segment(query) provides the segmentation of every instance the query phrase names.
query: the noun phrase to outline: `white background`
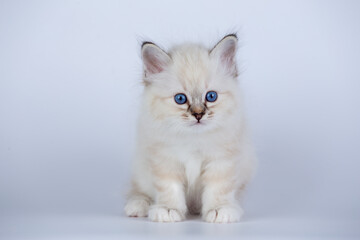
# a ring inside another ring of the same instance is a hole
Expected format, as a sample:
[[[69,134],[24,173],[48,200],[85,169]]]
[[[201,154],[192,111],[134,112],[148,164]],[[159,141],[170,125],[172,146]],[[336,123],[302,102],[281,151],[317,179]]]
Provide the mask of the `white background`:
[[[360,5],[357,1],[0,1],[0,239],[113,239],[148,236],[169,237],[198,236],[255,239],[303,239],[360,239],[360,233],[360,64]],[[184,41],[200,42],[210,47],[226,34],[237,31],[240,38],[239,65],[241,70],[240,83],[245,94],[246,110],[259,160],[259,170],[245,197],[244,205],[246,213],[242,222],[230,225],[217,225],[202,223],[197,217],[175,225],[150,223],[145,219],[126,219],[123,214],[124,194],[128,186],[138,104],[142,89],[141,76],[140,43],[144,40],[154,41],[166,49]]]

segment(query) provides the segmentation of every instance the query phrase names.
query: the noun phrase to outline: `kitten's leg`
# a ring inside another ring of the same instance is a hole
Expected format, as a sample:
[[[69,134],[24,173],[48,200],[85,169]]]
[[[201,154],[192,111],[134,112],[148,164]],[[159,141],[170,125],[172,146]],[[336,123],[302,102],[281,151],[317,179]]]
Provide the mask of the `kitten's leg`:
[[[127,203],[125,207],[125,212],[127,216],[132,217],[144,217],[148,216],[149,207],[151,202],[151,198],[145,194],[138,191],[136,187],[134,185],[133,188],[129,195]]]
[[[155,186],[157,192],[156,195],[155,204],[150,207],[149,214],[149,219],[153,221],[162,222],[174,222],[181,221],[185,218],[186,212],[186,207],[184,189],[184,185],[182,181],[174,175],[169,174],[166,176],[157,177],[156,181]]]
[[[204,187],[202,198],[202,215],[204,220],[208,222],[225,223],[235,222],[239,221],[243,213],[243,211],[240,205],[238,197],[239,189],[246,185],[245,184],[247,179],[241,179],[241,173],[237,172],[236,169],[235,164],[221,162],[219,161],[208,165],[202,176]]]

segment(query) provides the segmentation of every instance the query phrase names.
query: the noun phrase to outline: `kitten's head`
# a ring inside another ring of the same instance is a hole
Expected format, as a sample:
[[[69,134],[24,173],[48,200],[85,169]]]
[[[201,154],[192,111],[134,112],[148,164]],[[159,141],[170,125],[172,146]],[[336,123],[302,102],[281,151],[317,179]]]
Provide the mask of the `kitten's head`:
[[[167,53],[152,42],[144,42],[142,46],[142,56],[144,67],[144,74],[143,79],[145,86],[144,101],[145,101],[143,110],[149,114],[155,124],[162,127],[180,132],[194,132],[209,131],[229,124],[228,120],[233,118],[237,113],[237,95],[238,93],[236,84],[237,72],[235,57],[237,48],[237,36],[233,34],[226,36],[211,49],[208,49],[200,45],[192,44],[183,44],[172,49]]]

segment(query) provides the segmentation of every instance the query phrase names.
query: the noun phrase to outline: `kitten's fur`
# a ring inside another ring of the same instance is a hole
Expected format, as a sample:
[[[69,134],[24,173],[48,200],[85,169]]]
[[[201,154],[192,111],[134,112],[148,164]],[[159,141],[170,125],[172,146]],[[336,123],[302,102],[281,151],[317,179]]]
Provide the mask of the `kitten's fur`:
[[[201,45],[187,44],[177,46],[167,53],[154,44],[146,41],[142,46],[142,57],[144,65],[144,75],[143,79],[145,86],[138,127],[138,141],[131,189],[125,211],[128,216],[137,217],[143,217],[148,216],[152,221],[167,222],[180,221],[184,219],[187,212],[194,214],[201,214],[204,220],[208,222],[234,222],[239,220],[243,212],[238,201],[241,193],[251,177],[254,169],[255,159],[251,145],[248,140],[242,110],[241,94],[237,87],[237,73],[236,62],[237,38],[235,34],[225,36],[213,49],[208,49]],[[209,90],[217,91],[218,97],[215,102],[207,102],[204,97]],[[174,101],[174,96],[178,93],[184,93],[187,97],[187,103],[180,105]],[[200,111],[205,112],[199,123],[192,114]]]

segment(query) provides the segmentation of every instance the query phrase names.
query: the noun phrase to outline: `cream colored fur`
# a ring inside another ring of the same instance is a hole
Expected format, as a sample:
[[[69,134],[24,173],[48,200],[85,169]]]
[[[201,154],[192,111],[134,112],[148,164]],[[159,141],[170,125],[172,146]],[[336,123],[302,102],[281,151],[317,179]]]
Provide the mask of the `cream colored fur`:
[[[143,217],[148,216],[151,221],[171,222],[184,220],[187,213],[196,214],[201,214],[205,221],[221,223],[239,221],[243,212],[239,201],[240,195],[251,178],[255,167],[255,159],[252,147],[248,140],[243,113],[241,94],[238,88],[237,79],[236,60],[237,39],[235,35],[227,35],[212,50],[196,44],[186,44],[175,47],[167,53],[152,43],[145,43],[142,48],[142,56],[144,64],[144,79],[145,86],[138,125],[137,148],[132,181],[132,186],[125,209],[126,215],[134,217]],[[199,124],[189,109],[202,108],[207,109]],[[176,103],[173,96],[179,93],[184,93],[187,97],[188,103],[181,105]],[[219,98],[214,102],[206,102],[205,95],[210,90],[217,92]]]

